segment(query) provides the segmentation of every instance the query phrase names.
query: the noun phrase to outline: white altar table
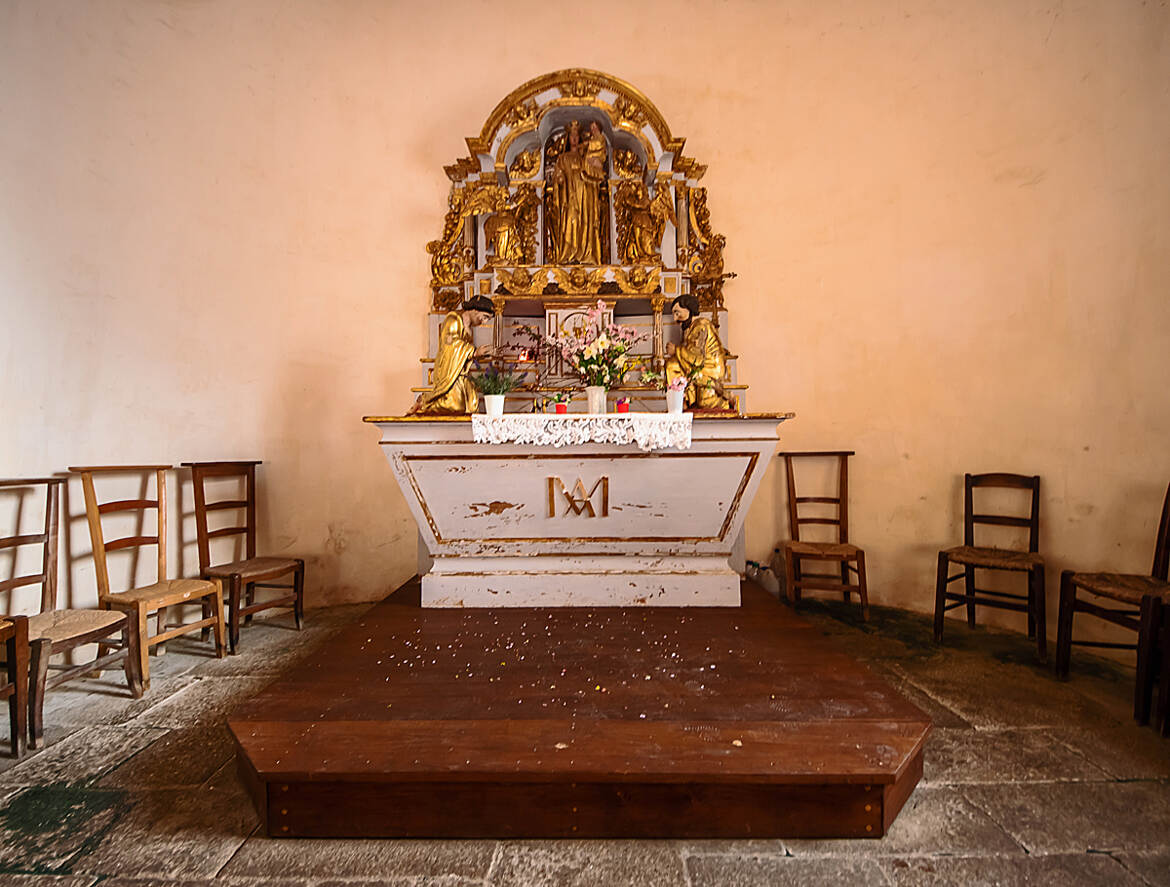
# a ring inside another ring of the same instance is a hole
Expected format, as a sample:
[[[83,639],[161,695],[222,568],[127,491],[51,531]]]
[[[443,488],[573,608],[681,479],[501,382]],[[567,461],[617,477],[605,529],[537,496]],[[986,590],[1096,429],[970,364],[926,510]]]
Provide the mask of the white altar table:
[[[637,417],[668,414],[611,414],[596,416],[592,433],[602,440],[567,441],[561,432],[572,427],[582,434],[587,416],[528,416],[527,433],[548,439],[549,444],[476,442],[503,431],[509,417],[366,417],[382,430],[381,444],[416,521],[431,564],[421,581],[424,607],[543,606],[738,606],[740,578],[727,561],[776,444],[778,424],[793,414],[770,414],[673,418],[689,427],[689,447],[676,435],[677,446],[641,449],[633,427],[659,421],[661,433],[671,422]]]

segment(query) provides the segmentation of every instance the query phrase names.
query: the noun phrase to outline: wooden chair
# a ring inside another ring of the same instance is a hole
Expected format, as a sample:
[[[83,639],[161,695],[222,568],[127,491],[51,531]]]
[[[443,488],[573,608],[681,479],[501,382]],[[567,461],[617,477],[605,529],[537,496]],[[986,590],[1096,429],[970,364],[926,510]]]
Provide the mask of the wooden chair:
[[[1156,672],[1158,635],[1163,605],[1170,604],[1170,584],[1167,580],[1170,567],[1170,486],[1168,486],[1156,537],[1153,564],[1149,575],[1063,571],[1061,577],[1056,670],[1061,679],[1068,677],[1072,645],[1121,649],[1137,649],[1137,661],[1134,704],[1134,719],[1143,724],[1149,720],[1152,687]],[[1137,644],[1072,640],[1073,620],[1076,612],[1085,612],[1114,624],[1137,632]],[[1078,589],[1094,596],[1118,602],[1134,609],[1119,609],[1102,606],[1078,596]],[[1163,672],[1168,667],[1163,660]]]
[[[59,490],[64,478],[41,478],[36,479],[0,481],[0,487],[45,487],[45,528],[43,533],[0,538],[0,548],[38,544],[42,546],[41,572],[0,583],[0,590],[39,583],[41,587],[40,612],[27,620],[29,651],[29,729],[32,748],[36,748],[43,737],[43,708],[45,693],[65,682],[121,663],[131,694],[137,698],[143,694],[136,635],[130,628],[125,614],[104,609],[57,609],[57,589]],[[55,655],[67,653],[79,647],[96,643],[100,645],[98,658],[80,665],[54,664],[49,660]]]
[[[968,626],[974,627],[976,605],[1026,612],[1028,637],[1036,637],[1039,658],[1043,661],[1047,656],[1045,584],[1045,567],[1043,557],[1038,553],[1039,531],[1039,477],[1005,473],[965,474],[964,545],[940,551],[938,555],[934,619],[935,642],[942,642],[945,611],[966,605]],[[975,513],[974,492],[975,488],[1005,488],[1031,491],[1031,504],[1029,517],[996,514]],[[974,528],[977,524],[1027,528],[1029,535],[1027,550],[975,546]],[[1027,593],[1023,595],[1006,592],[976,589],[975,572],[976,568],[1027,573]],[[948,584],[960,578],[965,580],[964,593],[947,592]],[[949,576],[949,562],[962,566],[962,571]]]
[[[777,557],[783,560],[786,595],[794,605],[800,601],[804,591],[827,591],[840,592],[847,603],[853,593],[859,597],[863,620],[868,621],[869,612],[865,556],[862,549],[848,542],[848,457],[854,455],[853,451],[783,452],[777,454],[784,459],[788,486],[788,512],[791,540],[780,543],[775,550]],[[795,478],[794,460],[836,457],[838,464],[837,496],[798,496]],[[802,525],[824,525],[836,527],[836,541],[809,541],[800,539]],[[840,574],[806,573],[803,565],[806,560],[836,562]],[[834,516],[800,516],[800,505],[831,506]],[[850,582],[850,572],[856,575],[856,585]]]
[[[12,757],[21,758],[27,750],[28,730],[27,718],[29,681],[28,676],[29,657],[28,630],[28,620],[26,616],[7,616],[0,619],[0,645],[3,649],[5,658],[4,681],[0,685],[0,698],[8,698],[11,750]]]
[[[167,524],[166,473],[170,465],[151,465],[147,466],[74,467],[69,470],[81,474],[96,571],[100,607],[125,613],[135,636],[143,688],[149,689],[149,647],[162,644],[174,637],[210,626],[215,632],[216,656],[223,658],[225,631],[221,583],[214,579],[167,579]],[[110,591],[107,560],[108,552],[147,545],[157,545],[157,582],[118,593]],[[94,474],[155,471],[157,499],[122,500],[99,503],[93,480]],[[130,536],[107,542],[103,531],[102,516],[113,512],[144,512],[151,509],[157,512],[156,534],[152,536]],[[204,617],[198,621],[168,625],[166,618],[169,607],[196,603],[204,605]],[[151,613],[157,613],[157,632],[151,636],[147,620]]]
[[[201,576],[226,581],[230,651],[235,654],[239,643],[240,617],[250,622],[252,613],[271,607],[292,607],[296,626],[299,631],[303,625],[304,559],[288,557],[257,557],[256,549],[256,466],[263,463],[257,461],[183,462],[192,472],[199,557]],[[245,558],[218,565],[211,565],[210,539],[239,535],[245,536]],[[235,479],[244,483],[244,498],[207,503],[205,482],[212,478]],[[242,513],[243,524],[208,530],[208,512],[224,510]],[[256,588],[278,588],[292,592],[276,598],[255,603]],[[291,584],[278,584],[268,581],[291,575]],[[245,606],[240,607],[242,594]]]

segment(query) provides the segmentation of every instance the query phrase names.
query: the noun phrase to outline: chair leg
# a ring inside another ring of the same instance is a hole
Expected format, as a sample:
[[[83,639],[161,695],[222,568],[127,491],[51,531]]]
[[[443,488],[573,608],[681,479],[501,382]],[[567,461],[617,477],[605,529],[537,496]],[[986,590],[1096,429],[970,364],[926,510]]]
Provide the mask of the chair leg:
[[[869,609],[865,560],[864,552],[858,551],[856,560],[858,579],[858,594],[862,609],[862,615],[863,621],[868,622],[869,618]]]
[[[244,599],[246,607],[251,607],[255,600],[255,592],[254,583],[248,583],[244,588]],[[250,613],[244,617],[244,626],[252,624],[252,614]]]
[[[52,642],[42,637],[31,641],[29,645],[30,655],[28,666],[28,683],[29,689],[27,701],[28,711],[28,733],[31,747],[35,749],[41,746],[43,741],[43,709],[49,661],[52,654]]]
[[[299,631],[303,628],[304,616],[304,561],[298,559],[296,568],[293,579],[294,585],[294,616],[296,627]]]
[[[784,550],[785,584],[785,598],[794,608],[797,600],[795,582],[794,556],[789,548]]]
[[[163,634],[167,629],[167,622],[166,620],[167,608],[161,607],[157,610],[156,634]],[[157,656],[165,655],[166,649],[166,645],[164,641],[155,645],[155,652]]]
[[[967,621],[970,628],[974,628],[976,623],[975,602],[975,574],[974,567],[966,565],[964,569],[964,576],[966,600]]]
[[[122,640],[124,652],[123,667],[129,690],[134,698],[139,698],[144,694],[143,679],[141,671],[141,660],[138,635],[128,618],[122,629]]]
[[[1140,621],[1137,644],[1137,664],[1135,680],[1134,709],[1134,717],[1138,724],[1144,725],[1149,722],[1152,692],[1154,679],[1153,664],[1156,658],[1154,646],[1157,642],[1157,629],[1159,600],[1150,595],[1144,595],[1141,601],[1140,610]]]
[[[216,578],[215,582],[216,590],[212,599],[213,614],[215,621],[213,626],[217,658],[225,658],[225,625],[222,586],[222,582]]]
[[[232,574],[229,580],[228,618],[229,626],[229,650],[233,655],[237,652],[239,637],[241,594],[242,580],[240,574]]]
[[[212,617],[212,608],[208,597],[201,598],[201,620],[210,620]],[[208,641],[211,631],[210,625],[205,625],[200,632],[200,640],[204,642]]]
[[[849,566],[847,561],[841,561],[839,565],[842,585],[850,585],[850,580]],[[850,603],[851,591],[847,589],[842,591],[842,595],[844,603]]]
[[[1076,607],[1076,588],[1073,580],[1074,572],[1067,570],[1061,572],[1057,634],[1057,648],[1055,668],[1057,676],[1062,679],[1068,679],[1071,653],[1073,619]]]
[[[802,601],[802,569],[800,556],[793,554],[791,556],[793,581],[791,586],[792,597],[794,606]]]
[[[28,638],[28,624],[26,618],[13,619],[15,627],[13,637],[5,643],[5,661],[7,678],[12,687],[12,692],[8,699],[9,708],[11,751],[14,758],[22,758],[27,751],[29,736],[30,682],[30,646]]]
[[[138,603],[135,608],[133,618],[135,624],[131,626],[131,630],[137,632],[137,643],[139,662],[139,671],[144,692],[150,688],[149,656],[149,614],[144,604]],[[128,612],[128,619],[132,616]]]
[[[1158,637],[1160,641],[1159,647],[1160,671],[1159,689],[1155,725],[1161,732],[1163,736],[1170,736],[1170,609],[1164,603],[1159,609],[1159,618]]]
[[[1045,569],[1042,564],[1033,568],[1029,575],[1029,582],[1031,589],[1031,605],[1029,609],[1029,623],[1033,624],[1037,640],[1038,654],[1041,662],[1047,662],[1046,594]]]
[[[939,552],[937,564],[934,621],[934,640],[940,643],[943,638],[947,580],[949,565],[948,558],[945,552]]]

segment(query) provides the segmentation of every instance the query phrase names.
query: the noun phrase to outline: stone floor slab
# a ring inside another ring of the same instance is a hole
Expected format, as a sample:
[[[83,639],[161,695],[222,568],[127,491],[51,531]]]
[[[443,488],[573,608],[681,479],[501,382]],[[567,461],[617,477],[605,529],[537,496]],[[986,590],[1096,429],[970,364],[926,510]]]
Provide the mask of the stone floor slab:
[[[1056,739],[1050,731],[1031,729],[987,730],[935,729],[926,744],[923,784],[942,784],[1069,781],[1101,781],[1109,778],[1103,770]]]
[[[87,787],[33,786],[21,790],[7,799],[0,811],[0,873],[68,874],[77,858],[102,845],[125,811],[125,793],[114,790],[97,790]]]
[[[164,731],[149,727],[97,726],[79,730],[57,744],[51,745],[0,775],[0,783],[23,785],[57,785],[80,784],[94,781],[163,735]]]
[[[0,874],[0,887],[90,887],[97,879],[93,876],[71,876]]]
[[[687,882],[679,847],[674,841],[572,841],[550,840],[502,843],[487,878],[492,887],[528,887],[535,884],[563,887],[592,887],[596,885],[621,884],[630,887],[686,887]]]
[[[42,717],[47,731],[64,726],[75,727],[124,724],[144,713],[195,680],[185,673],[168,677],[153,679],[151,687],[141,698],[134,699],[124,685],[113,684],[107,679],[79,679],[47,692]]]
[[[1124,780],[1141,779],[1170,779],[1170,743],[1150,728],[1140,728],[1131,722],[1120,726],[1086,728],[1082,726],[1055,727],[1051,731],[1055,738],[1102,769],[1111,777]]]
[[[913,793],[885,837],[880,839],[836,840],[789,840],[785,842],[789,852],[798,857],[823,856],[940,855],[991,854],[1022,855],[1024,851],[991,817],[970,802],[957,790],[946,787],[929,787],[920,785]]]
[[[165,731],[161,728],[144,728],[155,732],[155,739],[149,746],[126,760],[104,777],[100,783],[103,787],[117,787],[129,789],[152,789],[190,787],[202,784],[227,763],[234,759],[234,741],[224,724],[214,724]]]
[[[240,794],[196,789],[125,793],[127,809],[99,845],[82,854],[73,862],[72,872],[177,879],[214,877],[258,826],[259,820],[251,806]]]
[[[227,878],[257,878],[286,877],[319,880],[339,877],[372,879],[449,876],[474,879],[485,877],[496,846],[491,841],[351,840],[276,840],[255,836],[246,841],[220,874]]]
[[[1170,851],[1160,853],[1123,853],[1115,855],[1120,863],[1143,880],[1143,882],[1151,887],[1170,887]]]
[[[242,677],[206,677],[194,679],[179,691],[169,696],[136,719],[136,723],[173,729],[220,723],[224,723],[233,711],[244,704],[271,683],[272,677]]]
[[[870,859],[807,859],[779,856],[750,857],[709,855],[687,857],[685,861],[690,887],[780,887],[786,885],[838,887],[843,884],[877,885],[886,883],[886,878],[877,861]]]
[[[940,884],[961,884],[965,887],[1010,887],[1015,884],[1031,887],[1066,887],[1077,884],[1091,884],[1103,887],[1142,887],[1143,882],[1110,856],[1102,854],[1076,854],[1078,855],[1001,858],[983,856],[962,858],[920,858],[883,860],[887,877],[895,887],[933,887]]]
[[[989,815],[1032,854],[1082,853],[1089,851],[1147,851],[1170,850],[1170,784],[1157,782],[1101,782],[1097,783],[1053,783],[1042,785],[1015,784],[963,787],[964,795]]]
[[[1021,727],[1061,726],[1073,722],[1096,726],[1117,726],[1125,708],[1081,696],[1067,683],[1059,682],[1045,670],[1019,666],[1004,666],[993,661],[967,655],[950,658],[943,662],[918,663],[898,662],[890,665],[909,682],[977,728],[990,729]]]

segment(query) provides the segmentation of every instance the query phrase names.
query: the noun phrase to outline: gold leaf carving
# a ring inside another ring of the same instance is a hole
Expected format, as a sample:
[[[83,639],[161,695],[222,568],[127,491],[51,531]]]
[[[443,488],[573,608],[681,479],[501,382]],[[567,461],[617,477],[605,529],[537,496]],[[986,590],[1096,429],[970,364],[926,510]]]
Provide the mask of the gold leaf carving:
[[[556,282],[564,292],[575,295],[582,294],[596,294],[604,281],[608,270],[604,266],[591,269],[584,266],[574,266],[568,269],[556,267],[550,269]]]
[[[614,272],[615,279],[623,293],[649,294],[658,288],[661,274],[661,269],[657,267],[648,268],[636,265],[628,270],[621,268],[616,268]]]

